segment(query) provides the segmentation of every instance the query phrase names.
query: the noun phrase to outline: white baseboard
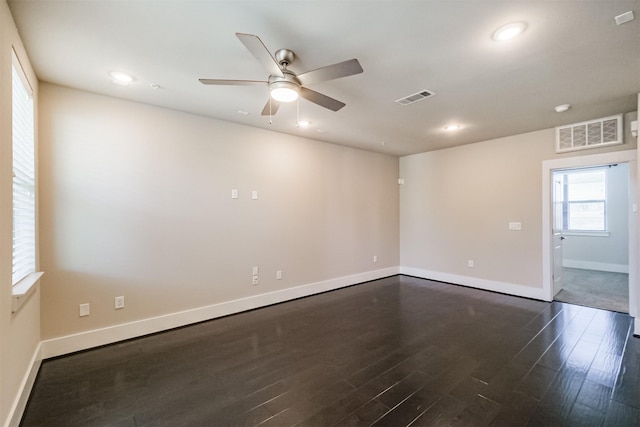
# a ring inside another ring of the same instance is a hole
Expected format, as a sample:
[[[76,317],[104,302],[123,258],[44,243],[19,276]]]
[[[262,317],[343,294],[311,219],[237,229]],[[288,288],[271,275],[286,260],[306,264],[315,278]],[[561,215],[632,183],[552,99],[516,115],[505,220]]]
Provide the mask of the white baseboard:
[[[29,365],[30,367],[23,378],[17,395],[10,409],[5,426],[8,427],[15,427],[19,426],[21,420],[38,373],[39,371],[42,360],[42,343],[39,343],[35,350]]]
[[[565,259],[563,261],[563,267],[570,268],[582,269],[600,271],[619,273],[629,273],[629,266],[625,264],[619,264],[605,263],[588,261]]]
[[[460,285],[512,295],[534,299],[547,301],[542,288],[536,288],[515,284],[493,281],[471,277],[409,267],[400,267],[400,274],[449,283]]]
[[[249,310],[262,307],[340,288],[399,274],[399,267],[391,267],[383,269],[346,276],[328,280],[262,294],[179,312],[108,327],[50,339],[42,341],[42,358],[46,359],[124,340],[142,336]]]

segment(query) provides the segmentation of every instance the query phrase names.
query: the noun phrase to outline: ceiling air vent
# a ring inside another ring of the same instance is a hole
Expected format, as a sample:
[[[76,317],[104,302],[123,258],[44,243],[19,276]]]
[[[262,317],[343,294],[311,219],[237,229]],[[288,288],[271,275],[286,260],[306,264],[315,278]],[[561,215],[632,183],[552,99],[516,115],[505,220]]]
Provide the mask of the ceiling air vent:
[[[436,92],[425,90],[419,92],[394,101],[402,105],[408,105],[425,99],[431,97],[435,95]]]
[[[600,147],[604,146],[622,144],[623,142],[623,119],[622,114],[604,118],[562,126],[556,127],[556,152],[566,152]]]

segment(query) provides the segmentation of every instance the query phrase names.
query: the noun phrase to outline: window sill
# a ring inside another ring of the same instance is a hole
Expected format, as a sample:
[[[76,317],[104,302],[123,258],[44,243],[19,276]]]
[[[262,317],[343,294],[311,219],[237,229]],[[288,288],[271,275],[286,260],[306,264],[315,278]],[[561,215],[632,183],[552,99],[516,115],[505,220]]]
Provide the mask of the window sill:
[[[12,287],[12,313],[16,313],[34,292],[36,290],[39,280],[44,273],[42,272],[36,272],[30,274]]]
[[[608,237],[610,236],[610,232],[604,231],[586,231],[582,232],[578,231],[567,231],[562,233],[563,235],[568,236],[573,236],[594,237]]]

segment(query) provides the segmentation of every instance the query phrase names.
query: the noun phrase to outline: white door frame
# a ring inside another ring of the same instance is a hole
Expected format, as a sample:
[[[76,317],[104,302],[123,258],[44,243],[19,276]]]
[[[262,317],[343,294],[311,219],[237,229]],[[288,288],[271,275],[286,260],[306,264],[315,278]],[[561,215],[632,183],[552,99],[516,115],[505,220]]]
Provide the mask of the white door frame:
[[[629,163],[629,205],[630,211],[629,222],[629,314],[635,318],[638,310],[638,275],[637,214],[636,210],[637,202],[637,191],[636,187],[637,171],[637,150],[625,150],[598,154],[554,159],[542,161],[542,180],[543,184],[542,199],[542,234],[543,294],[548,302],[553,300],[553,280],[552,276],[553,262],[552,240],[551,181],[553,170],[577,168],[603,165],[613,163]]]

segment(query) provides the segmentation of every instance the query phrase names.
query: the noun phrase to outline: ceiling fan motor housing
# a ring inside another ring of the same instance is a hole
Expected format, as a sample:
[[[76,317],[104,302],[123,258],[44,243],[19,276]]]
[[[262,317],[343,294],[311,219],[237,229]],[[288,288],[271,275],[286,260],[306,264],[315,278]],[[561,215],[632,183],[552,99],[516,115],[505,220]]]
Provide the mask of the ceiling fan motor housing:
[[[293,62],[295,58],[295,56],[294,52],[288,49],[280,49],[275,52],[275,58],[278,63],[281,67],[285,68]]]

